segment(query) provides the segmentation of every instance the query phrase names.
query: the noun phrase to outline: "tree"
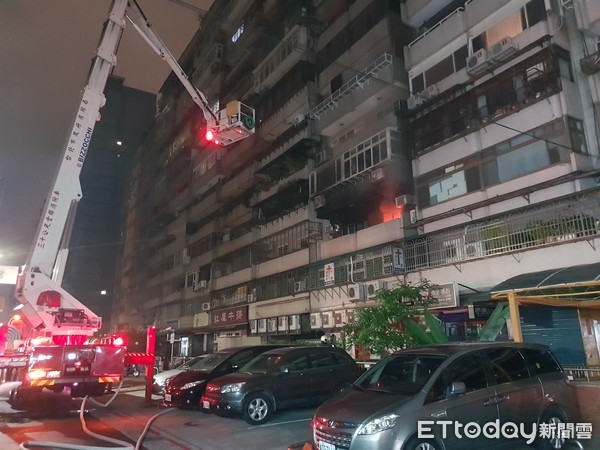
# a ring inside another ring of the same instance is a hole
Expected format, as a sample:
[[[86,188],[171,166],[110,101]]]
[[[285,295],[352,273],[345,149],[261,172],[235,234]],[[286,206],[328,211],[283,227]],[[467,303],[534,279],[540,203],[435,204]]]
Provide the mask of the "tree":
[[[439,287],[426,280],[414,284],[402,281],[398,283],[397,287],[378,291],[376,295],[377,305],[356,309],[354,323],[345,326],[346,344],[365,346],[371,353],[384,356],[396,350],[413,346],[448,343],[448,338],[439,321],[427,308],[437,303],[432,293]],[[494,341],[497,337],[509,316],[509,306],[498,304],[479,334],[478,341]]]
[[[414,329],[411,325],[430,306],[437,303],[437,300],[432,296],[437,287],[426,279],[414,284],[409,282],[400,281],[393,289],[381,290],[377,292],[376,297],[378,304],[372,307],[356,308],[354,315],[354,323],[347,325],[345,329],[346,341],[349,345],[360,345],[368,348],[370,352],[383,356],[388,354],[395,350],[419,344],[419,340],[414,336]]]

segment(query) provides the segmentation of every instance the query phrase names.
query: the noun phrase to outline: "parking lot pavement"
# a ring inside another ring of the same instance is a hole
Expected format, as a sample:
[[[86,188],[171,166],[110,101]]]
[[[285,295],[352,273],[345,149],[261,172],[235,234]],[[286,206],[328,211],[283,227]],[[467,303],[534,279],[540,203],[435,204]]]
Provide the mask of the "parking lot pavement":
[[[252,426],[238,418],[224,418],[194,410],[161,407],[158,400],[149,405],[145,404],[143,396],[139,391],[130,389],[118,396],[109,408],[99,408],[94,411],[94,416],[109,426],[117,429],[133,441],[137,440],[149,420],[157,414],[169,411],[156,418],[142,444],[148,450],[218,450],[240,448],[247,450],[285,450],[290,443],[307,441],[311,439],[310,423],[315,409],[309,408],[278,412],[271,421],[261,426]]]

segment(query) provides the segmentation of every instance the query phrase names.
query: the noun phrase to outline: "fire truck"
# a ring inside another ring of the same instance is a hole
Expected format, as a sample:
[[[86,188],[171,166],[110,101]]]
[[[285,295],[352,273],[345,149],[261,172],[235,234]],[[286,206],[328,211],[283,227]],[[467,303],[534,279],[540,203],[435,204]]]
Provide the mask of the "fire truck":
[[[203,93],[193,86],[179,64],[152,28],[138,4],[133,0],[113,0],[87,80],[55,178],[47,199],[29,258],[18,278],[15,294],[21,306],[20,314],[24,319],[25,338],[17,348],[0,348],[0,381],[19,381],[18,395],[28,396],[47,388],[59,393],[68,388],[73,396],[102,395],[112,383],[122,380],[126,351],[119,341],[93,339],[102,326],[102,319],[61,287],[68,251],[68,244],[77,204],[82,196],[79,177],[100,111],[105,102],[104,91],[107,80],[116,63],[117,48],[126,23],[130,22],[157,54],[170,66],[202,113],[206,124],[206,133],[216,145],[226,146],[252,135],[255,130],[254,110],[238,101],[230,101],[223,110],[213,111]]]

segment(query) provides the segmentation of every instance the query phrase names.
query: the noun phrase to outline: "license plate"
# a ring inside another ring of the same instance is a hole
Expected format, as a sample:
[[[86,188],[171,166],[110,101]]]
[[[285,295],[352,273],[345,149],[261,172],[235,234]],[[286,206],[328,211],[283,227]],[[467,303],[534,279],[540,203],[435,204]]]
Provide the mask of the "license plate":
[[[165,400],[165,401],[169,402],[173,399],[172,398],[171,394],[165,394],[164,398]]]
[[[328,443],[324,442],[320,442],[319,445],[319,450],[336,450],[336,449],[335,445]]]
[[[210,409],[210,402],[208,401],[203,401],[202,404],[204,409]]]

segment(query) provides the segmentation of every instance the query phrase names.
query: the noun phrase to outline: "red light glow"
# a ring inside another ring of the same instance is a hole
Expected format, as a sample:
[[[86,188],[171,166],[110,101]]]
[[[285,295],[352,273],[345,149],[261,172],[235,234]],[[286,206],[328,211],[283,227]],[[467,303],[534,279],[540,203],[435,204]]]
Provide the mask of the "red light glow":
[[[215,136],[211,129],[207,130],[205,137],[207,141],[213,141],[213,140]]]
[[[114,339],[113,344],[116,346],[120,346],[124,345],[124,341],[123,338],[119,337],[118,337]]]

